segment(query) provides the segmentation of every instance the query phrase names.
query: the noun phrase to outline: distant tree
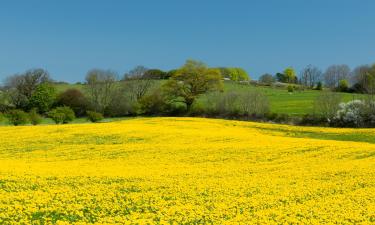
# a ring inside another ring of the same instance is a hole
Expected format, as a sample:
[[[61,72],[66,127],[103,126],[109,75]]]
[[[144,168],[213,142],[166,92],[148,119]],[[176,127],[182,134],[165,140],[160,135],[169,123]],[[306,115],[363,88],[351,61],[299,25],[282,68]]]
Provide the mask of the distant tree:
[[[320,80],[321,82],[322,72],[318,67],[310,65],[308,65],[302,70],[300,74],[300,78],[301,84],[302,84],[307,87],[312,88],[317,85]]]
[[[295,70],[291,67],[286,68],[283,72],[283,73],[285,77],[286,82],[289,83],[296,83],[297,79]]]
[[[147,70],[144,74],[144,78],[153,79],[166,79],[167,75],[167,73],[159,69],[151,69]]]
[[[118,86],[117,83],[118,80],[117,75],[115,72],[108,70],[95,69],[88,72],[86,76],[86,83],[85,87],[92,105],[96,111],[103,113],[108,106],[111,102]]]
[[[350,75],[350,68],[346,65],[332,65],[327,68],[324,74],[324,81],[326,86],[332,89],[338,88],[340,80],[348,80]]]
[[[51,82],[49,74],[46,70],[40,69],[33,69],[29,70],[22,74],[18,74],[8,77],[5,82],[5,87],[8,92],[10,97],[10,101],[16,108],[29,109],[30,107],[29,102],[31,97],[33,93],[37,88],[41,84]]]
[[[250,78],[248,74],[245,70],[241,68],[227,67],[221,67],[223,68],[219,68],[219,70],[223,78],[228,78],[233,81],[248,81]]]
[[[88,100],[80,90],[74,88],[70,88],[61,93],[57,96],[57,98],[56,102],[58,106],[67,106],[71,108],[75,113],[78,117],[84,116],[86,112],[89,108],[89,102]]]
[[[276,75],[275,76],[277,81],[279,82],[286,83],[287,82],[287,78],[286,75],[285,75],[282,73],[276,73]]]
[[[315,89],[318,90],[323,90],[323,85],[321,81],[319,81],[319,83],[318,81]]]
[[[43,84],[38,85],[35,90],[32,94],[30,98],[30,107],[35,108],[36,108],[38,112],[43,113],[48,112],[51,107],[55,101],[56,97],[56,92],[55,88],[51,85],[47,83],[43,83]]]
[[[72,121],[75,119],[75,115],[73,110],[70,108],[65,106],[63,107],[58,107],[48,112],[48,117],[49,117],[57,124],[63,123],[64,124]]]
[[[209,68],[202,62],[191,60],[187,60],[184,66],[181,67],[171,78],[165,85],[164,87],[170,97],[172,97],[174,101],[179,101],[185,103],[187,107],[189,111],[191,106],[197,97],[209,91],[222,89],[222,84],[220,71],[217,69]]]
[[[148,73],[149,71],[148,69],[142,66],[137,66],[132,70],[124,75],[123,84],[124,91],[128,93],[133,101],[137,101],[141,98],[154,86],[156,82],[155,79],[151,78]]]
[[[274,76],[273,76],[270,74],[266,73],[266,74],[261,75],[259,79],[259,83],[260,82],[264,84],[270,85],[275,82],[275,80]]]
[[[343,92],[347,92],[349,88],[349,84],[347,80],[345,79],[343,79],[339,81],[339,85],[337,89],[338,91]]]

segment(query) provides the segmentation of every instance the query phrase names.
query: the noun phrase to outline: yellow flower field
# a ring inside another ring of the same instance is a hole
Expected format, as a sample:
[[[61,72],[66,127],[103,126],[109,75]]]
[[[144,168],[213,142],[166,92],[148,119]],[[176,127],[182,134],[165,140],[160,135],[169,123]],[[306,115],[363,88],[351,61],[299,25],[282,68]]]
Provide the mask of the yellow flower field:
[[[0,127],[0,224],[84,224],[88,223],[109,224],[295,224],[375,224],[375,144],[358,141],[325,140],[309,137],[296,137],[298,132],[315,132],[321,135],[335,134],[340,135],[359,132],[375,136],[375,130],[365,130],[296,127],[290,126],[208,119],[186,118],[141,118],[109,123],[12,127]]]

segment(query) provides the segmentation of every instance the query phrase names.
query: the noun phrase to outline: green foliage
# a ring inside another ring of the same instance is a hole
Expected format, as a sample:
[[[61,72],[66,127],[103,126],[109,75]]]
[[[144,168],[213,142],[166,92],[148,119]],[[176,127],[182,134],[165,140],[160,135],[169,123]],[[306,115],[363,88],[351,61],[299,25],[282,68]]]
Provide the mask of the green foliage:
[[[250,78],[248,74],[244,69],[240,68],[234,68],[228,67],[230,68],[219,68],[221,75],[224,78],[228,78],[233,81],[248,81]]]
[[[187,60],[184,66],[179,69],[164,86],[165,91],[167,92],[169,97],[175,101],[184,102],[186,105],[188,111],[197,97],[207,92],[215,90],[222,90],[222,84],[220,71],[218,69],[208,68],[204,63],[197,61],[191,60]]]
[[[288,85],[287,87],[287,91],[290,93],[294,92],[294,88],[295,89],[293,85]]]
[[[89,102],[88,100],[79,89],[73,88],[69,88],[57,96],[57,105],[62,106],[67,106],[71,108],[75,113],[75,115],[79,117],[84,116],[86,112],[89,107]]]
[[[260,75],[259,82],[266,85],[270,85],[275,82],[275,78],[270,74],[263,74],[261,77]]]
[[[349,88],[349,84],[347,80],[345,79],[343,79],[339,81],[338,91],[343,92],[347,92]]]
[[[36,108],[32,108],[34,109],[30,110],[29,114],[29,118],[32,125],[37,125],[41,123],[42,122],[42,118],[40,114],[38,114],[38,112]]]
[[[294,69],[291,67],[289,67],[285,69],[283,73],[285,77],[286,82],[289,83],[296,83],[297,79],[296,73]]]
[[[10,123],[16,126],[21,125],[27,124],[29,121],[29,117],[27,113],[21,110],[15,109],[16,110],[12,110],[7,113],[7,116]]]
[[[36,89],[31,96],[30,101],[30,106],[34,108],[37,108],[39,112],[43,113],[48,111],[53,104],[55,100],[56,94],[55,88],[51,85],[47,83],[43,83],[39,85],[38,85]]]
[[[159,69],[151,69],[147,70],[144,74],[144,78],[153,79],[167,79],[168,76],[167,73]]]
[[[65,107],[58,107],[48,112],[48,117],[49,117],[57,124],[63,123],[64,124],[72,121],[75,119],[75,115],[73,110],[69,107],[63,106]]]
[[[87,114],[86,112],[89,121],[94,122],[98,122],[104,119],[103,115],[101,113],[92,111],[87,111]]]
[[[323,85],[321,81],[320,80],[317,84],[316,88],[314,89],[319,90],[323,90]]]

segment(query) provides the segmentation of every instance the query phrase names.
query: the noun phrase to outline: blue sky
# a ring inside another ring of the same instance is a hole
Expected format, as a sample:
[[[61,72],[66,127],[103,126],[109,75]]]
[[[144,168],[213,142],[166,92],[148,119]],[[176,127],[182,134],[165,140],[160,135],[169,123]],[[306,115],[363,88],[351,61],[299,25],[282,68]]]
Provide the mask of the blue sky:
[[[187,58],[202,60],[211,66],[234,66],[243,67],[254,79],[265,72],[274,73],[282,70],[288,66],[292,66],[297,70],[308,64],[314,64],[324,69],[331,64],[345,63],[352,67],[375,62],[375,1],[369,0],[227,0],[112,0],[2,0],[0,4],[0,81],[9,75],[22,72],[30,68],[42,67],[48,70],[54,79],[72,82],[83,80],[87,71],[93,68],[111,69],[117,71],[120,75],[137,65],[168,70],[182,65]]]

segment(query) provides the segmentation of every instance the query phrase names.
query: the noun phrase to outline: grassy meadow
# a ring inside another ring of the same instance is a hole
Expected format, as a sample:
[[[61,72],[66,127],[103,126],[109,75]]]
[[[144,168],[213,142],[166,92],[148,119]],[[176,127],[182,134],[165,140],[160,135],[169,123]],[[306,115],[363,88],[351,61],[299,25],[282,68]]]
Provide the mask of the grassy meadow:
[[[161,118],[139,118],[107,123],[4,127],[0,129],[0,224],[84,224],[88,223],[105,224],[277,224],[373,224],[375,220],[375,144],[375,131],[371,129],[350,129],[316,128],[211,119],[165,117]]]

